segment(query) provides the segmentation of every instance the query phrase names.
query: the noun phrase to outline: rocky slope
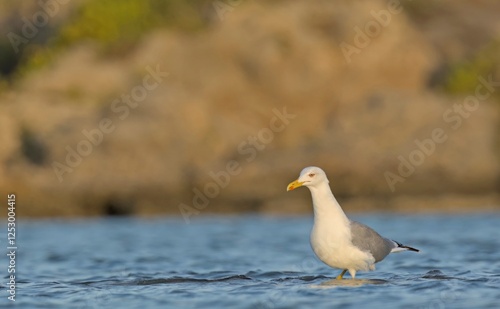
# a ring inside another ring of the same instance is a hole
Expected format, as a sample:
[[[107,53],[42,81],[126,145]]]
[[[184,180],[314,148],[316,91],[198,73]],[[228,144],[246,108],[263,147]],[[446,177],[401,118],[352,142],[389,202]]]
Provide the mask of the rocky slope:
[[[478,76],[475,94],[449,95],[435,87],[436,74],[457,59],[466,59],[480,49],[470,41],[485,45],[499,37],[500,23],[492,12],[500,12],[496,2],[475,5],[446,1],[430,12],[419,7],[391,6],[385,1],[279,1],[272,4],[256,1],[243,1],[222,15],[212,10],[214,21],[204,31],[189,33],[167,29],[151,31],[123,56],[103,55],[98,45],[87,41],[67,48],[53,63],[24,77],[0,95],[0,187],[3,195],[14,191],[18,196],[19,214],[30,216],[77,216],[111,214],[132,214],[183,213],[190,217],[204,213],[253,211],[284,214],[310,212],[308,190],[285,193],[286,185],[297,177],[302,168],[309,165],[321,166],[327,171],[333,189],[348,211],[391,209],[412,211],[473,209],[478,206],[496,209],[500,206],[499,126],[498,75]],[[467,35],[444,23],[438,14],[468,29],[473,22],[470,12],[476,12],[473,34]],[[480,36],[475,36],[477,29],[484,29]]]

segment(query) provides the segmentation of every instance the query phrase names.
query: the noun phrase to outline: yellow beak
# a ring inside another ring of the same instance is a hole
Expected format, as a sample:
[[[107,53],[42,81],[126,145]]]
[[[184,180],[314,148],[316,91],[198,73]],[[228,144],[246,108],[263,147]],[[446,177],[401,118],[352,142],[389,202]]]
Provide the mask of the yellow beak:
[[[300,182],[297,180],[294,181],[287,185],[287,191],[290,191],[295,189],[296,188],[301,187],[304,183],[305,182]]]

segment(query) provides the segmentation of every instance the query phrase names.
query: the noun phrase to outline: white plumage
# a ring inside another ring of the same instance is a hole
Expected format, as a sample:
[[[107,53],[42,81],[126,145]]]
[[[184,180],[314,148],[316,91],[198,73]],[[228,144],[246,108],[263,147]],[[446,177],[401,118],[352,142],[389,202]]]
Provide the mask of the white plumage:
[[[312,229],[310,240],[313,251],[319,259],[329,266],[344,270],[336,279],[341,279],[347,270],[354,279],[357,271],[367,271],[375,269],[375,264],[385,258],[389,253],[409,250],[419,252],[414,248],[405,246],[397,242],[383,237],[367,226],[357,222],[349,220],[332,193],[326,174],[322,169],[312,166],[303,169],[298,179],[288,185],[287,192],[301,186],[309,187],[312,196],[314,212],[314,225]]]

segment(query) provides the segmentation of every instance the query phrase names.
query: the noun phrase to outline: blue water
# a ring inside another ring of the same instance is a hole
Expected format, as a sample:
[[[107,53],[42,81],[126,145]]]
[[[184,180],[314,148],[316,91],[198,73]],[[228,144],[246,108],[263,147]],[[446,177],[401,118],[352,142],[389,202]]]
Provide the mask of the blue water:
[[[500,214],[473,215],[407,216],[379,214],[353,217],[373,227],[383,235],[420,249],[422,253],[406,252],[391,255],[378,264],[375,272],[359,272],[356,280],[332,281],[339,272],[324,265],[315,258],[309,246],[309,232],[312,225],[312,217],[272,218],[249,216],[199,218],[188,224],[177,218],[145,219],[100,219],[69,221],[18,221],[17,281],[16,302],[7,301],[7,257],[0,258],[1,285],[0,304],[18,308],[305,308],[492,308],[500,306]],[[6,227],[3,223],[0,235],[1,245],[6,249]]]

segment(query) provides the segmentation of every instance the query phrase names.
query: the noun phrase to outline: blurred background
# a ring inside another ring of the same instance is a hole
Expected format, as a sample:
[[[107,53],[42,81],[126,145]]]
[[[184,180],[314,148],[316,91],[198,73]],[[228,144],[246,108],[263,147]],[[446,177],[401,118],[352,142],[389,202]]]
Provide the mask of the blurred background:
[[[322,167],[329,177],[332,189],[346,211],[456,212],[500,209],[500,2],[492,0],[474,1],[371,1],[147,0],[45,0],[0,2],[0,192],[6,202],[7,193],[16,193],[18,216],[53,217],[172,214],[190,217],[213,213],[235,213],[298,214],[311,212],[310,194],[306,189],[286,193],[286,184],[297,178],[302,168],[313,164]]]

